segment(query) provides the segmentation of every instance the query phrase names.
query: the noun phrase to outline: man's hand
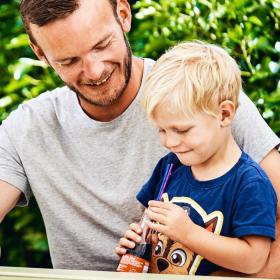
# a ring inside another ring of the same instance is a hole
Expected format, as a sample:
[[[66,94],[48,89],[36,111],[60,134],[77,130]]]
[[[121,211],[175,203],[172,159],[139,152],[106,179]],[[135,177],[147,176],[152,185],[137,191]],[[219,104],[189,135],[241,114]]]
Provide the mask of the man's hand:
[[[277,217],[276,232],[276,240],[272,243],[269,257],[266,264],[262,270],[257,274],[253,277],[262,278],[280,278],[280,172],[279,174],[280,166],[280,154],[276,149],[272,149],[268,154],[260,163],[260,165],[268,175],[273,185],[278,197]]]

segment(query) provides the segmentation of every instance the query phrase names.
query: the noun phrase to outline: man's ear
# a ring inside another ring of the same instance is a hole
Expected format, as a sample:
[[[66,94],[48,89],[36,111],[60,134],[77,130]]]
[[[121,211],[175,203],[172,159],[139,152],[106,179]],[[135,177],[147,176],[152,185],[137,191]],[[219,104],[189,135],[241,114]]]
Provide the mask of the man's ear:
[[[45,55],[39,46],[38,47],[35,43],[31,42],[30,41],[30,46],[35,54],[38,58],[38,59],[42,61],[48,65],[50,66],[48,61],[45,56]]]
[[[235,115],[236,110],[236,106],[235,105],[232,101],[228,100],[224,100],[226,101],[222,101],[219,106],[220,114],[220,121],[221,127],[225,127],[230,125],[232,122]]]
[[[132,18],[130,6],[127,0],[118,0],[117,3],[117,13],[119,21],[122,27],[122,30],[126,33],[130,31],[131,27],[131,22]]]

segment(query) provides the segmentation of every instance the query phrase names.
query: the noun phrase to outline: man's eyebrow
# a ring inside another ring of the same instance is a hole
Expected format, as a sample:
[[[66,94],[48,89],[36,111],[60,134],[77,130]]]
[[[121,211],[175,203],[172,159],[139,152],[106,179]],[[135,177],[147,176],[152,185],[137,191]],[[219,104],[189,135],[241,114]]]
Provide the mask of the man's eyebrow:
[[[92,46],[91,50],[95,50],[93,49],[95,48],[102,44],[109,39],[112,35],[111,33],[106,35],[105,35],[101,40],[94,45]],[[62,63],[68,60],[74,59],[77,57],[67,57],[65,58],[58,58],[53,60],[57,63]]]

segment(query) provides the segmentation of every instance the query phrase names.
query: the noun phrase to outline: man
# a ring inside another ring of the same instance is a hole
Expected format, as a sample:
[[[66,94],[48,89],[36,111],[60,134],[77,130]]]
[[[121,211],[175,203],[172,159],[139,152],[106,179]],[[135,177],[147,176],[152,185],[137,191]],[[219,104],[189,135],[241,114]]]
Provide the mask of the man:
[[[135,194],[151,173],[152,168],[159,158],[167,152],[160,147],[156,133],[148,123],[139,103],[143,83],[153,63],[149,58],[144,60],[132,56],[125,34],[131,28],[131,12],[127,0],[60,0],[23,0],[21,4],[21,12],[26,29],[30,37],[32,49],[39,58],[55,70],[67,86],[44,94],[22,105],[7,118],[0,128],[0,221],[16,204],[23,205],[27,204],[31,191],[35,196],[41,210],[46,227],[53,266],[57,268],[104,270],[115,270],[118,262],[113,253],[117,241],[132,220],[138,220],[142,210],[137,205]],[[279,168],[280,158],[275,148],[280,142],[261,118],[252,103],[243,95],[233,132],[240,146],[262,165],[271,179],[277,191],[280,186]],[[280,274],[278,243],[275,242],[271,252],[272,259],[267,266],[278,265],[270,271],[276,276]],[[270,276],[264,268],[263,275]]]

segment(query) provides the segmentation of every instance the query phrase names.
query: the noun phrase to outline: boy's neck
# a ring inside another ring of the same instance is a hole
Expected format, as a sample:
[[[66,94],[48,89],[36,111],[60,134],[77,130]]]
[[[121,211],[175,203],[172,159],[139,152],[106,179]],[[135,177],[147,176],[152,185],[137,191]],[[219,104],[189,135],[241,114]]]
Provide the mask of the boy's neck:
[[[225,140],[219,148],[214,155],[205,162],[199,165],[191,166],[192,172],[195,179],[202,181],[211,180],[219,177],[223,175],[231,169],[238,161],[242,153],[239,147],[235,141],[231,133],[229,133]]]

